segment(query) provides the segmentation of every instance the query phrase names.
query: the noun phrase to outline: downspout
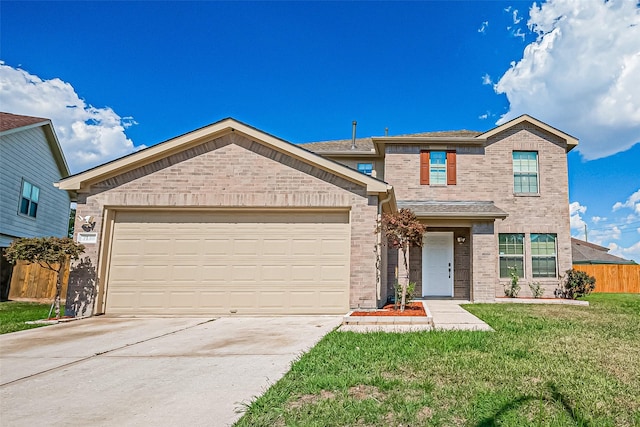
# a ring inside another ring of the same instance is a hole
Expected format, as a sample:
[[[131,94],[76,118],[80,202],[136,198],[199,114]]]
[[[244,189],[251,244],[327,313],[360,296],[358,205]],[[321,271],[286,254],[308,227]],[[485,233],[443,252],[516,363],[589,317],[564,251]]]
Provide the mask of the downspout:
[[[377,240],[375,249],[376,257],[376,286],[377,300],[380,300],[381,296],[381,276],[382,272],[380,271],[381,267],[382,247],[382,234],[383,234],[381,222],[382,222],[382,205],[388,202],[392,199],[392,194],[388,193],[388,197],[378,202],[377,224],[380,225],[379,231],[377,234]]]

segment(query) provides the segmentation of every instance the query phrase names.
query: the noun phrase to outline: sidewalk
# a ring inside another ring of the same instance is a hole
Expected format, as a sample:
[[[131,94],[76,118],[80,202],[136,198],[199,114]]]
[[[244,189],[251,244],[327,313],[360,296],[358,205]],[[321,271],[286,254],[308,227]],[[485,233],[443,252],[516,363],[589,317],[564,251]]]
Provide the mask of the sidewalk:
[[[483,321],[462,308],[459,304],[468,304],[470,301],[458,300],[422,300],[427,314],[427,318],[395,317],[350,317],[346,316],[339,330],[365,333],[370,332],[411,332],[437,330],[460,330],[483,331],[494,331],[491,327]]]
[[[485,331],[494,331],[491,327],[483,321],[462,308],[459,304],[468,304],[470,301],[452,300],[427,300],[426,303],[429,313],[433,319],[434,330],[462,330]]]

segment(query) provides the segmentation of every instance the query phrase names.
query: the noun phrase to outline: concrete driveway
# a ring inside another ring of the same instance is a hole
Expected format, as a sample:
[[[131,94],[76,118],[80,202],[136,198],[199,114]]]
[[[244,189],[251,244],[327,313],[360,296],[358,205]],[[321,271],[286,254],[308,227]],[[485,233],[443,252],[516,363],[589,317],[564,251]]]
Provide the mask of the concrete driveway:
[[[191,318],[118,318],[98,317],[0,336],[0,424],[4,426],[93,425],[155,425],[227,426],[240,419],[242,409],[285,374],[294,360],[340,323],[340,316],[296,316],[292,317],[242,317],[211,319]]]

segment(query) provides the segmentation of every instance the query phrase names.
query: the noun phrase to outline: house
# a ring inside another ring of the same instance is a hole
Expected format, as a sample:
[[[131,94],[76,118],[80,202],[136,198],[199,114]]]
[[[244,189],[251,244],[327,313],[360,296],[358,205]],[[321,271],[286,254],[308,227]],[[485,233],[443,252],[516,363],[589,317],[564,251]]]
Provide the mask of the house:
[[[0,183],[2,187],[0,194],[0,252],[5,250],[15,238],[24,237],[54,236],[59,237],[67,236],[69,221],[70,199],[69,193],[57,190],[52,184],[69,175],[68,168],[52,124],[49,119],[0,112]],[[11,266],[0,253],[2,295],[6,299],[10,280]]]
[[[449,297],[479,301],[492,301],[497,296],[504,295],[503,286],[510,281],[510,268],[514,268],[522,282],[539,282],[550,296],[557,284],[558,275],[571,267],[571,252],[568,197],[568,176],[566,154],[578,144],[577,139],[527,115],[523,116],[483,133],[468,131],[438,132],[313,143],[303,146],[321,155],[382,179],[393,186],[398,208],[410,208],[427,226],[423,249],[410,251],[410,269],[418,297]],[[387,285],[394,284],[397,256],[390,253],[387,272]],[[521,295],[526,295],[528,291],[524,286]]]
[[[572,260],[574,265],[585,265],[608,264],[635,264],[634,261],[629,260],[609,254],[609,248],[604,247],[596,244],[577,239],[572,237],[571,239],[572,253]]]
[[[578,144],[576,139],[527,115],[485,132],[449,132],[324,142],[294,145],[238,121],[226,119],[60,181],[58,188],[77,193],[78,217],[93,217],[91,232],[81,230],[81,219],[76,220],[76,239],[85,244],[87,259],[74,280],[82,282],[81,274],[93,274],[85,313],[124,314],[343,314],[350,308],[373,308],[387,301],[399,257],[374,230],[382,213],[410,207],[428,226],[423,249],[409,251],[420,295],[490,301],[502,293],[501,282],[508,282],[511,266],[525,279],[555,288],[558,272],[571,267],[566,153]]]

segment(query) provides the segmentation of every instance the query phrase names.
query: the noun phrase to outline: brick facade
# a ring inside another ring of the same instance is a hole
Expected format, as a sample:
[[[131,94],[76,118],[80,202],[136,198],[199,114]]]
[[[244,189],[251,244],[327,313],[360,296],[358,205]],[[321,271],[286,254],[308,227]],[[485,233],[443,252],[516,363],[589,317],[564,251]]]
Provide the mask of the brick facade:
[[[376,292],[376,270],[374,252],[377,237],[373,232],[377,217],[378,197],[368,195],[364,187],[239,135],[231,133],[164,158],[155,162],[94,184],[88,192],[78,192],[77,216],[94,216],[99,243],[108,235],[108,230],[102,230],[104,213],[121,208],[287,208],[296,209],[315,208],[344,209],[350,211],[351,237],[350,307],[374,308],[378,303]],[[105,262],[101,257],[99,244],[87,245],[84,262],[94,266],[97,272],[96,289],[83,304],[78,304],[76,315],[88,315],[96,297],[94,313],[102,312],[102,291]],[[69,296],[72,301],[79,298],[79,292],[76,288]],[[76,230],[81,230],[81,222],[76,219]],[[78,278],[76,282],[84,282]]]
[[[490,138],[482,146],[456,145],[454,140],[449,144],[428,145],[398,143],[386,146],[385,161],[385,180],[394,186],[397,200],[461,201],[493,201],[496,206],[508,214],[507,219],[488,222],[481,220],[470,220],[470,246],[471,267],[469,281],[471,299],[478,301],[492,300],[497,296],[504,296],[503,285],[510,280],[499,278],[498,233],[525,233],[525,277],[521,280],[522,288],[520,296],[531,295],[527,283],[536,282],[543,284],[546,296],[551,296],[558,278],[532,278],[530,233],[553,233],[557,235],[557,263],[560,274],[571,268],[571,253],[568,196],[568,176],[566,154],[567,144],[558,137],[526,122],[516,125]],[[455,150],[457,154],[457,185],[438,186],[420,185],[420,154],[421,150]],[[534,195],[514,195],[512,151],[537,151],[538,158],[539,193]],[[421,282],[421,263],[418,254],[412,260],[412,269],[419,270],[412,278]],[[461,276],[453,287],[460,289],[463,280]],[[438,225],[446,227],[446,221],[438,221]],[[456,258],[462,254],[455,253]]]

